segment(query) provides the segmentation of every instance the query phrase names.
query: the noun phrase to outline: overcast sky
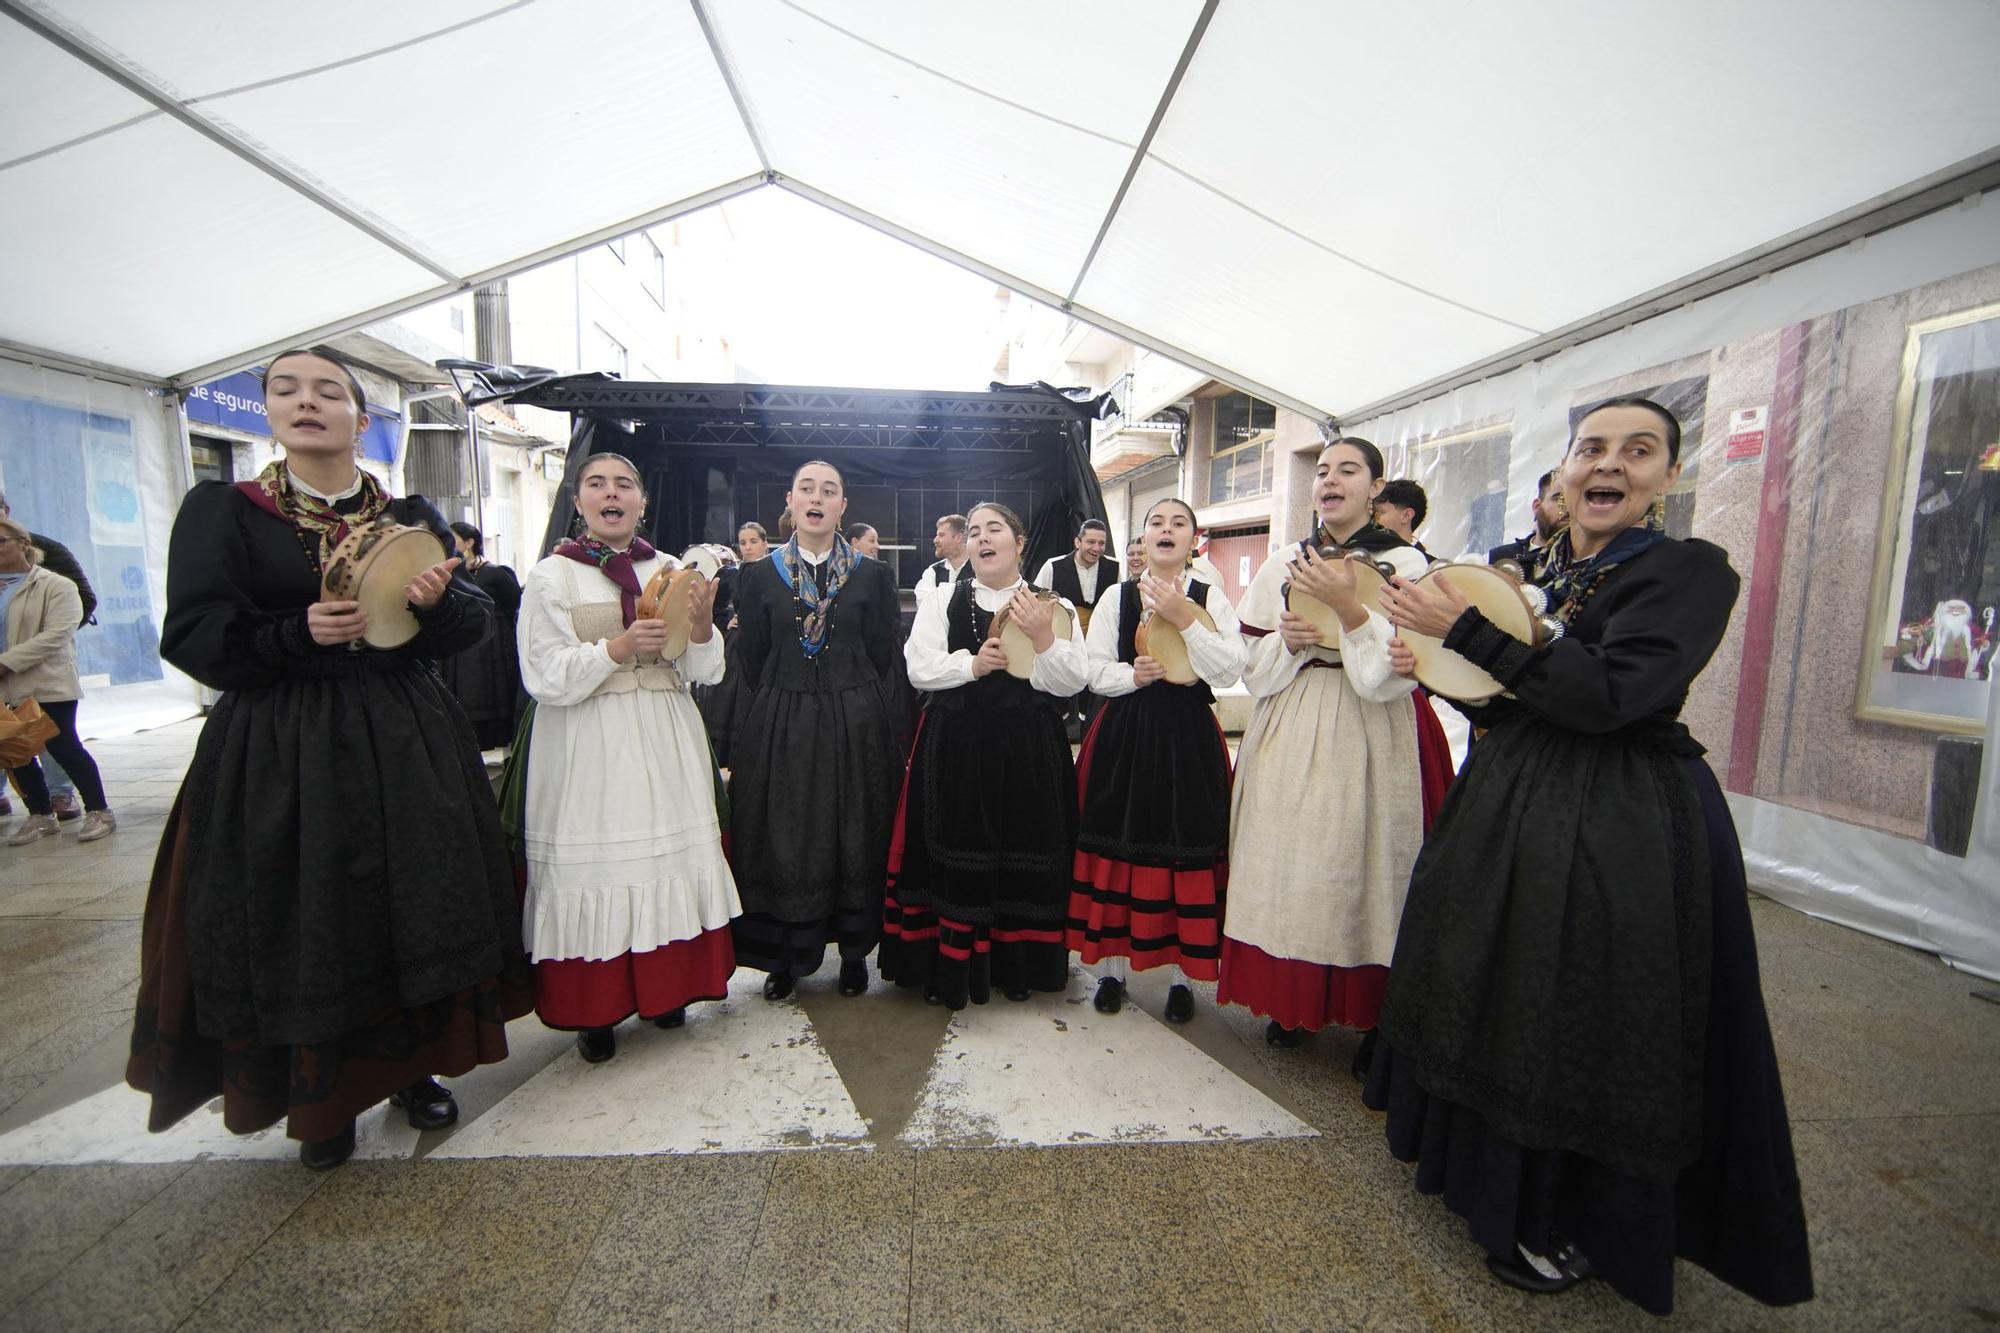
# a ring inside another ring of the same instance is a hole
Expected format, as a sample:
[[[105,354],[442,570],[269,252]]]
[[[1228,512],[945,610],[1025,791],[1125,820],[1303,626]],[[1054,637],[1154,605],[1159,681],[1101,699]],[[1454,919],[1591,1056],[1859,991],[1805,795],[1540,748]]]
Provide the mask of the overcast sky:
[[[781,190],[767,187],[725,204],[736,241],[732,264],[738,297],[728,319],[732,347],[739,366],[763,382],[938,389],[985,389],[1000,348],[993,283]]]

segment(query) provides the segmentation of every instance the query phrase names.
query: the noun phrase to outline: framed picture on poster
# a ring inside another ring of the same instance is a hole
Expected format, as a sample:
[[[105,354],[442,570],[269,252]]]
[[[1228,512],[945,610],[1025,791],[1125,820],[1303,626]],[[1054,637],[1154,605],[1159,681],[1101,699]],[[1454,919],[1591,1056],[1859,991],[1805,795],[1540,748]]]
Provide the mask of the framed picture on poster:
[[[1857,695],[1858,718],[1955,734],[1982,735],[2000,639],[2000,377],[2000,303],[1911,324],[1907,334],[1868,610],[1868,635]]]

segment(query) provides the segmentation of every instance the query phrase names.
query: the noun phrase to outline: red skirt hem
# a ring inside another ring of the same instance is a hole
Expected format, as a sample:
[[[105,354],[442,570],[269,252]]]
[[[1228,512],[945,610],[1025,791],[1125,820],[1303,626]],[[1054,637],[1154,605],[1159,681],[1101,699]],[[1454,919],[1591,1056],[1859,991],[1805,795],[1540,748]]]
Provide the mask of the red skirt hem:
[[[1238,1004],[1289,1029],[1315,1031],[1331,1026],[1343,1026],[1364,1031],[1375,1027],[1391,973],[1385,965],[1346,967],[1275,957],[1256,947],[1224,936],[1217,1004]]]
[[[692,938],[606,960],[565,959],[539,961],[534,965],[537,1014],[546,1026],[559,1029],[581,1029],[613,1026],[636,1013],[650,1019],[697,1001],[725,999],[736,964],[731,929],[724,925]]]
[[[1071,894],[1066,942],[1086,966],[1111,957],[1127,957],[1135,970],[1178,964],[1191,979],[1216,980],[1219,976],[1221,908],[1226,873],[1224,865],[1186,870],[1129,864],[1079,850],[1073,866],[1077,886]]]

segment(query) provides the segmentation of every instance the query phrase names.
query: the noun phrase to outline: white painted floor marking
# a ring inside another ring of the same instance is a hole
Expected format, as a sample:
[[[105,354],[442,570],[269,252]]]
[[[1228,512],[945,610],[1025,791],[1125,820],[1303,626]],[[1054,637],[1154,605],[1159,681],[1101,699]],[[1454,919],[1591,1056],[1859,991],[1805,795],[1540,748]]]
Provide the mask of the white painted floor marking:
[[[1038,1146],[1309,1137],[1318,1133],[1130,1001],[1118,1015],[1099,1015],[1088,1001],[1097,979],[1072,965],[1068,996],[1040,995],[1020,1004],[1000,998],[955,1014],[903,1139],[919,1148],[961,1145]]]
[[[610,1062],[590,1066],[571,1048],[428,1155],[439,1158],[685,1154],[825,1148],[867,1148],[867,1128],[804,1012],[793,1003],[768,1003],[761,995],[764,973],[738,969],[725,1002],[692,1005],[685,1027],[665,1031],[633,1021],[618,1028],[618,1052]]]
[[[156,1135],[146,1131],[149,1098],[120,1083],[0,1136],[0,1165],[62,1165],[92,1163],[144,1164],[207,1160],[297,1160],[299,1143],[285,1136],[283,1124],[249,1135],[235,1135],[223,1126],[219,1099],[196,1111],[168,1130]],[[411,1157],[419,1134],[408,1126],[403,1113],[384,1106],[375,1107],[358,1119],[355,1159],[391,1159]]]

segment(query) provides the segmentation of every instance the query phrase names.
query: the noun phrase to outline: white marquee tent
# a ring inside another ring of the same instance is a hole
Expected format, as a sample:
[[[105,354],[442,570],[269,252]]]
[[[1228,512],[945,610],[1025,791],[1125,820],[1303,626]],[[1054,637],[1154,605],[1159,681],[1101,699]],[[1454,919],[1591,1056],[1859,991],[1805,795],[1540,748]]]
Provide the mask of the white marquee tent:
[[[2000,120],[1989,61],[2000,45],[2000,7],[1987,0],[1758,0],[1745,4],[1358,4],[1308,0],[1023,0],[977,5],[916,0],[353,0],[334,6],[287,0],[0,0],[13,22],[0,25],[0,339],[20,352],[180,386],[250,363],[259,352],[425,302],[732,194],[768,186],[795,191],[1299,410],[1348,416],[1465,368],[1508,361],[1687,299],[1699,277],[1742,273],[1995,183]],[[476,187],[491,172],[543,182],[528,207]]]
[[[1445,395],[1510,394],[1489,377],[1627,341],[1650,349],[1641,366],[1698,348],[1680,308],[1750,331],[2000,260],[2000,207],[1957,207],[2000,185],[2000,104],[1991,78],[2000,20],[1996,0],[1762,0],[1680,3],[1262,0],[395,0],[0,0],[0,388],[51,383],[88,412],[107,395],[198,384],[283,347],[356,327],[754,189],[787,189],[1283,405],[1352,422],[1420,417]],[[1759,883],[1802,905],[2000,975],[2000,809],[1994,691],[1981,800],[1967,858],[1799,813],[1797,829],[1744,825]],[[145,507],[147,568],[128,570],[128,589],[162,605],[163,535],[186,478],[165,414],[127,404]],[[1542,392],[1538,410],[1558,432],[1566,397]],[[1889,232],[1866,257],[1852,243]]]

